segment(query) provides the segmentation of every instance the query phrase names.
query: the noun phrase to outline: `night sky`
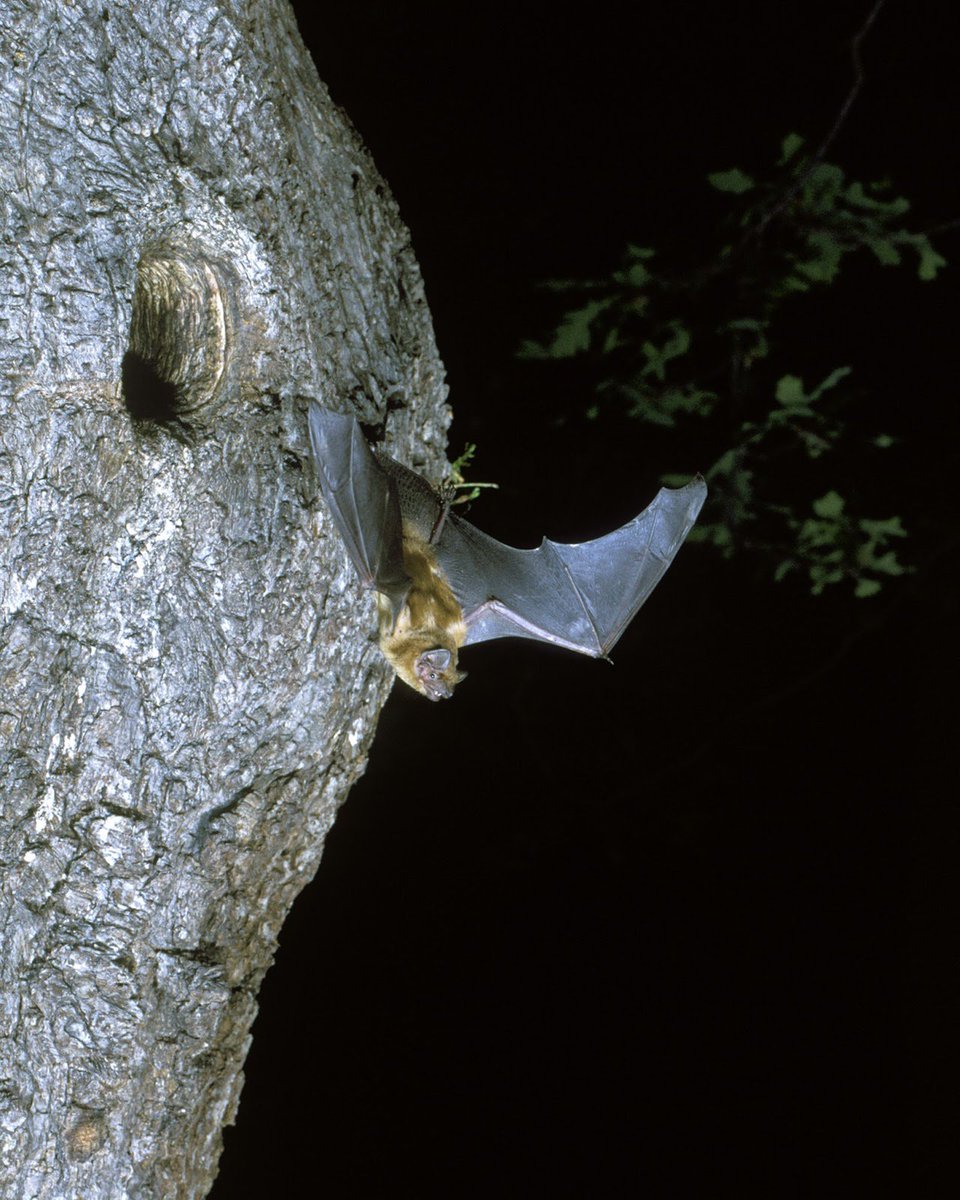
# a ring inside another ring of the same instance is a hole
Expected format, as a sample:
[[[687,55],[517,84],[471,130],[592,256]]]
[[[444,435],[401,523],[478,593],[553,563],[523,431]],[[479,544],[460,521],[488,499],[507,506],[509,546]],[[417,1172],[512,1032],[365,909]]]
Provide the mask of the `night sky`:
[[[316,878],[297,901],[263,990],[237,1126],[228,1132],[215,1200],[303,1187],[326,1197],[521,1197],[950,1195],[959,1112],[946,1052],[949,978],[957,956],[952,879],[958,846],[955,682],[958,657],[957,478],[957,269],[928,284],[866,263],[840,301],[828,297],[790,333],[797,371],[814,380],[841,363],[854,365],[864,421],[901,439],[886,455],[862,460],[850,485],[879,517],[900,513],[913,536],[900,554],[919,568],[871,601],[844,592],[812,599],[799,580],[772,584],[768,565],[687,546],[606,665],[525,643],[499,642],[463,654],[470,677],[450,703],[432,705],[397,686],[382,716],[366,774],[339,815]],[[472,507],[471,520],[514,545],[592,537],[629,518],[654,495],[661,471],[706,469],[720,452],[699,427],[667,434],[582,416],[589,401],[580,369],[518,361],[520,341],[544,334],[556,309],[537,281],[611,270],[628,241],[690,255],[722,206],[705,175],[734,166],[761,173],[791,130],[820,141],[852,82],[849,42],[870,3],[593,4],[562,18],[559,7],[490,5],[451,17],[451,5],[323,5],[300,22],[320,75],[361,133],[411,229],[450,386],[452,456],[469,440],[480,445],[474,476],[501,482]],[[912,227],[926,230],[960,219],[957,86],[951,6],[887,1],[863,45],[864,90],[829,155],[855,178],[888,178],[913,201]],[[933,238],[950,263],[960,259],[960,227]]]

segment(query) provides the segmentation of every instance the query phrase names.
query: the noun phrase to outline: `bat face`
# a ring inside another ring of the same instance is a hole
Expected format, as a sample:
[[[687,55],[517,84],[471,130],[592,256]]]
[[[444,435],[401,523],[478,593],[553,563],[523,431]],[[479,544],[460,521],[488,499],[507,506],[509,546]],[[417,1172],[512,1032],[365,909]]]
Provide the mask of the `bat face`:
[[[456,659],[450,651],[440,646],[423,652],[416,658],[414,672],[420,685],[419,690],[431,700],[447,699],[452,696],[454,687],[466,677],[466,673],[456,671]]]
[[[536,550],[519,550],[500,543],[449,511],[449,504],[421,476],[389,458],[373,455],[355,418],[326,411],[312,401],[309,414],[311,444],[321,490],[364,587],[377,591],[381,649],[402,681],[433,701],[448,698],[465,675],[457,667],[459,647],[506,636],[544,641],[595,657],[606,657],[669,566],[696,519],[707,493],[701,477],[680,489],[661,489],[649,506],[625,526],[590,542],[571,545],[544,540]]]

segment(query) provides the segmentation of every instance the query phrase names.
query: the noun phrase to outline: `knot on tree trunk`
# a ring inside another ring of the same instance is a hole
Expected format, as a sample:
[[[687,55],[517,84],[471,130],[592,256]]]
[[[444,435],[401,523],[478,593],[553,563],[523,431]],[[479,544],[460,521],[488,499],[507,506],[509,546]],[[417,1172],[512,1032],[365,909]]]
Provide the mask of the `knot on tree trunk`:
[[[138,264],[128,352],[124,361],[124,396],[131,414],[138,419],[164,421],[176,419],[202,423],[220,405],[227,391],[234,338],[236,298],[232,271],[224,262],[204,252],[195,242],[165,237],[146,246]]]

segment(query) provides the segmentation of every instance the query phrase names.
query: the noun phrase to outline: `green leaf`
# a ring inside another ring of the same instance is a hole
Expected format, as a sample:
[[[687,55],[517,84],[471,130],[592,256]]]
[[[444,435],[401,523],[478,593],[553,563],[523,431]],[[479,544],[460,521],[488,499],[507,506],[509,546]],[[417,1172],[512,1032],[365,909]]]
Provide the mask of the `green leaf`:
[[[897,197],[891,200],[880,200],[867,195],[861,183],[853,181],[845,192],[848,203],[890,217],[904,215],[910,208],[909,201],[902,197]],[[872,184],[873,189],[880,191],[885,186],[881,184]]]
[[[727,525],[719,523],[709,524],[699,523],[693,527],[686,539],[690,542],[707,542],[713,544],[723,553],[724,557],[730,557],[733,552],[733,535]]]
[[[836,492],[831,490],[822,497],[813,502],[813,512],[822,519],[839,519],[842,515],[844,507],[844,499]]]
[[[733,449],[727,451],[706,471],[705,476],[707,480],[713,480],[722,476],[731,474],[736,468],[740,456],[737,450]]]
[[[786,164],[803,145],[805,141],[803,137],[795,133],[789,133],[783,140],[781,144],[781,156],[777,165],[782,166]]]
[[[870,564],[872,570],[885,574],[896,576],[906,573],[906,569],[898,562],[895,551],[891,550],[878,557],[874,557]]]
[[[672,333],[663,346],[659,348],[649,341],[643,343],[641,349],[647,361],[642,371],[643,375],[653,374],[661,381],[665,379],[666,366],[668,362],[686,353],[690,347],[691,337],[689,330],[678,321],[674,320],[667,323]]]
[[[815,252],[815,257],[796,264],[796,269],[814,282],[831,283],[838,273],[840,263],[844,250],[841,244],[828,231],[820,230],[809,233],[806,239],[808,247]]]
[[[876,542],[885,541],[889,536],[900,537],[907,537],[907,532],[903,527],[900,516],[894,516],[885,520],[861,519],[858,523],[860,530]]]
[[[812,549],[830,546],[835,543],[838,526],[836,521],[815,520],[809,517],[801,525],[798,532],[798,539],[804,551],[808,552]]]
[[[775,582],[780,582],[789,572],[797,567],[796,561],[792,559],[785,559],[779,563],[774,572],[774,578]]]
[[[923,237],[917,247],[920,258],[918,273],[919,278],[924,281],[934,280],[939,269],[947,265],[947,260],[935,251],[927,238]]]
[[[588,349],[591,341],[591,327],[596,318],[613,304],[613,297],[607,297],[601,300],[591,300],[581,308],[567,312],[553,334],[552,340],[546,344],[528,340],[523,341],[518,351],[518,357],[528,359],[544,359],[569,358]]]
[[[889,448],[895,444],[896,439],[889,435],[885,434],[881,434],[876,436],[872,439],[875,446],[882,449]]]
[[[832,208],[843,184],[844,174],[840,168],[831,163],[820,163],[812,171],[804,189],[804,198],[815,211],[824,212]]]
[[[885,266],[898,266],[902,260],[900,253],[888,238],[878,237],[867,237],[866,243],[881,264]]]
[[[719,191],[736,194],[741,194],[754,187],[754,180],[738,168],[733,168],[727,171],[708,174],[708,182]]]
[[[607,333],[602,348],[602,353],[606,354],[611,352],[622,344],[620,336],[620,332],[617,327],[613,327]]]
[[[808,570],[812,584],[811,590],[815,596],[821,594],[826,586],[830,584],[840,582],[844,576],[843,567],[828,568],[820,563],[813,563]]]
[[[675,425],[674,417],[670,413],[663,410],[659,403],[659,396],[647,387],[639,387],[629,383],[619,383],[611,382],[611,389],[631,401],[628,414],[631,418],[643,420],[660,426],[671,427]]]
[[[788,407],[791,406],[805,404],[808,398],[803,391],[802,378],[791,375],[787,375],[780,378],[776,384],[775,397],[780,404]]]
[[[867,598],[876,594],[882,590],[882,586],[880,582],[872,579],[862,578],[857,582],[854,594],[856,598]]]
[[[629,286],[638,289],[642,288],[652,279],[652,275],[641,262],[635,262],[630,265],[626,271],[622,273],[624,283]]]
[[[752,481],[754,472],[750,470],[741,469],[734,472],[731,478],[732,489],[734,494],[740,499],[746,501],[750,500],[753,494]]]

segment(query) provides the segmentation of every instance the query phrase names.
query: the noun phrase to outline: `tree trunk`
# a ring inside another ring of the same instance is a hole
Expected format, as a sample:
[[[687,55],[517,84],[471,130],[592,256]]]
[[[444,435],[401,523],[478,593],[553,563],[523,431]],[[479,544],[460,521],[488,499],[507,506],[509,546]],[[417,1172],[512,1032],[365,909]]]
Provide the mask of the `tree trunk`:
[[[435,473],[441,459],[445,391],[419,274],[395,206],[354,132],[320,85],[285,0],[184,0],[155,4],[0,0],[0,776],[3,938],[0,974],[0,1194],[23,1199],[203,1197],[215,1176],[223,1126],[235,1113],[257,992],[290,904],[317,868],[324,837],[364,758],[390,679],[372,640],[373,605],[361,595],[318,495],[307,452],[306,396],[376,421],[391,407],[390,439],[399,454]]]

